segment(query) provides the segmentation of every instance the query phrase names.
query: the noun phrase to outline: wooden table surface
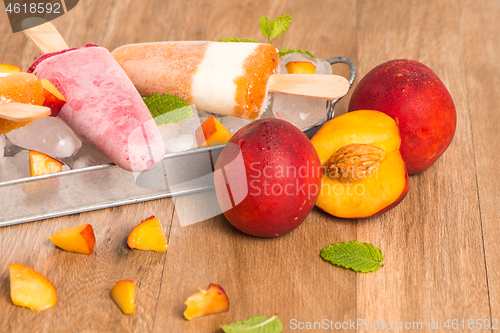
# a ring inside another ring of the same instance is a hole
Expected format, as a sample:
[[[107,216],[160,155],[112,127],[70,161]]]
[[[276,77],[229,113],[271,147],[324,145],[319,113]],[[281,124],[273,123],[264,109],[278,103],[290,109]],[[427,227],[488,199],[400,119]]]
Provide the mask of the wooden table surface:
[[[498,88],[500,84],[500,0],[389,0],[385,1],[359,0],[263,0],[241,1],[213,0],[82,0],[75,9],[53,22],[71,47],[95,42],[111,50],[126,43],[178,40],[213,40],[233,36],[263,39],[258,22],[261,15],[272,17],[293,13],[293,22],[288,32],[274,42],[277,47],[308,49],[318,57],[347,56],[357,62],[359,79],[373,67],[390,59],[407,58],[421,61],[435,71],[449,89],[456,105],[458,120],[455,138],[446,153],[427,171],[410,177],[410,190],[405,200],[394,209],[380,216],[361,220],[338,219],[314,209],[302,225],[289,234],[271,240],[249,237],[236,230],[221,216],[191,226],[181,227],[171,198],[7,227],[0,228],[0,332],[221,332],[218,326],[258,315],[279,315],[287,332],[307,331],[293,328],[292,320],[305,323],[327,319],[339,323],[359,320],[391,324],[422,322],[423,329],[394,329],[389,331],[428,331],[428,321],[439,321],[439,332],[468,331],[467,320],[495,320],[500,329],[500,189],[500,170],[495,159],[500,150]],[[12,305],[9,290],[8,265],[14,262],[24,264],[44,274],[56,286],[59,298],[55,308],[39,313]],[[381,248],[385,257],[384,267],[373,274],[360,274],[327,264],[319,256],[319,250],[333,243],[353,240],[369,242]],[[200,287],[206,288],[209,283],[220,284],[228,293],[231,305],[229,312],[205,317],[189,322],[183,319],[184,301]],[[166,254],[129,250],[126,245],[126,236],[139,221],[154,214],[163,221],[171,247]],[[20,65],[26,69],[40,54],[21,32],[12,35],[4,9],[0,5],[0,62]],[[67,253],[57,248],[45,237],[60,229],[86,223],[93,224],[97,241],[94,253],[89,256]],[[122,314],[109,297],[110,290],[119,279],[133,279],[136,284],[136,313],[128,316]],[[336,114],[345,113],[350,94],[336,106]],[[445,329],[444,324],[448,320],[458,319],[459,329]],[[336,65],[333,72],[346,76],[349,71],[342,65]],[[358,332],[375,331],[366,325],[361,325]],[[461,329],[463,318],[467,327]]]

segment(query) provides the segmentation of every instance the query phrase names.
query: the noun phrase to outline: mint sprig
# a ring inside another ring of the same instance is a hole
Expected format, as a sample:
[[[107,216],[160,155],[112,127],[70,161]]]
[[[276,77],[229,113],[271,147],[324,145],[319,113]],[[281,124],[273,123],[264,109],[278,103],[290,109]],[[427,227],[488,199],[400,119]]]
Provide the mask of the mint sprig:
[[[239,39],[235,37],[230,37],[223,39],[219,39],[218,42],[243,42],[260,43],[254,39],[247,39],[245,38]]]
[[[259,21],[260,25],[260,29],[263,35],[267,38],[269,43],[270,43],[281,35],[287,30],[291,23],[292,19],[292,15],[284,15],[279,17],[273,20],[266,16],[262,16]]]
[[[173,95],[165,94],[163,95],[155,94],[148,98],[143,96],[143,100],[148,108],[157,125],[161,125],[171,123],[176,123],[184,121],[193,116],[192,108],[189,105],[184,99]]]
[[[221,328],[225,333],[279,333],[283,332],[283,325],[276,315],[270,318],[265,316],[253,316],[246,320],[241,321],[227,325],[222,325]]]
[[[316,58],[315,57],[310,51],[305,50],[305,51],[298,49],[282,49],[281,51],[280,49],[278,53],[280,57],[281,57],[287,54],[294,53],[302,53],[308,55],[312,58]]]
[[[352,269],[353,271],[366,273],[375,271],[382,267],[381,263],[384,259],[383,255],[381,250],[373,245],[368,243],[361,243],[357,241],[350,241],[352,242],[335,243],[321,250],[320,255],[322,259],[334,265],[341,266],[348,269]]]

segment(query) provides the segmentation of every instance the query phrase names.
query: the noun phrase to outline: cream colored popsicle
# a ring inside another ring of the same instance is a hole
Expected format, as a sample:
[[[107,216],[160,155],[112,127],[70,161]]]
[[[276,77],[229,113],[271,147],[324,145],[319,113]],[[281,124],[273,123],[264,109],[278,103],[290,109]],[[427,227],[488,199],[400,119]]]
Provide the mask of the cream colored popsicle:
[[[185,41],[183,42],[164,42],[126,45],[114,50],[112,54],[130,78],[142,96],[148,96],[167,93],[181,97],[201,110],[249,119],[257,119],[265,110],[269,102],[267,89],[269,77],[278,72],[279,64],[279,57],[275,47],[268,44]]]

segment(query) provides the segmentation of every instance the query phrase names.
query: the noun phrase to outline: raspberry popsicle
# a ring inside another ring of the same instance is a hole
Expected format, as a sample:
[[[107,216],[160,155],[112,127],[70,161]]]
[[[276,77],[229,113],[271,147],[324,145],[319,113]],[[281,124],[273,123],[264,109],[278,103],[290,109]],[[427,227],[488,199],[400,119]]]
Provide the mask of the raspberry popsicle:
[[[125,71],[141,94],[147,96],[167,93],[181,97],[201,110],[248,119],[256,119],[260,117],[268,105],[268,83],[270,76],[278,72],[279,64],[279,57],[275,47],[269,44],[209,42],[183,41],[185,42],[164,42],[126,45],[114,50],[112,54]]]
[[[83,139],[123,169],[131,171],[141,171],[150,169],[162,161],[165,151],[163,140],[157,127],[149,111],[132,83],[120,66],[106,49],[94,44],[89,44],[84,47],[64,50],[43,55],[31,66],[28,72],[32,72],[41,79],[47,79],[63,94],[67,101],[58,116]]]

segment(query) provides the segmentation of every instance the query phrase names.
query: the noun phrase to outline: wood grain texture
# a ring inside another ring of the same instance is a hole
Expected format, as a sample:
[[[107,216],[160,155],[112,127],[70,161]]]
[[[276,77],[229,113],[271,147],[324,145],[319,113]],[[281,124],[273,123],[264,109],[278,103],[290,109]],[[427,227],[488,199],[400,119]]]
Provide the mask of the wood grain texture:
[[[233,36],[262,40],[257,20],[263,15],[274,18],[285,13],[293,14],[293,24],[287,33],[275,41],[277,48],[304,48],[321,58],[344,56],[352,58],[358,66],[358,79],[378,64],[395,58],[408,58],[421,61],[435,71],[448,88],[455,102],[458,118],[456,135],[449,149],[429,170],[411,177],[409,195],[398,207],[380,216],[362,220],[341,220],[314,209],[303,224],[290,234],[274,239],[249,237],[236,230],[221,216],[184,227],[174,210],[174,199],[161,200],[2,228],[0,234],[0,332],[221,332],[218,326],[259,314],[270,316],[277,312],[287,332],[326,332],[335,330],[293,330],[289,321],[312,322],[326,319],[338,322],[361,319],[372,322],[421,322],[426,332],[429,320],[438,321],[442,332],[446,319],[500,319],[499,191],[496,185],[500,178],[495,158],[500,142],[498,103],[500,36],[500,2],[485,0],[402,0],[246,1],[144,0],[84,0],[66,15],[53,21],[70,47],[96,42],[111,50],[123,44],[164,40],[213,40]],[[59,300],[55,308],[38,314],[11,304],[9,289],[8,264],[13,262],[24,264],[44,274],[57,288]],[[369,274],[359,274],[329,265],[320,259],[318,251],[332,243],[351,240],[368,241],[381,248],[386,258],[382,270]],[[200,287],[205,289],[209,283],[220,284],[229,294],[230,312],[204,317],[188,322],[183,319],[184,301]],[[166,254],[128,250],[125,241],[130,230],[143,219],[154,214],[164,223],[170,246]],[[60,229],[86,223],[93,225],[97,241],[94,254],[87,256],[68,253],[54,247],[46,237]],[[27,69],[40,53],[21,33],[12,34],[5,15],[0,22],[0,62],[15,64]],[[136,314],[124,316],[109,297],[109,291],[120,278],[136,281]],[[346,113],[350,92],[336,107],[336,114]],[[333,67],[335,74],[347,76],[349,71],[341,64]],[[190,203],[198,198],[175,198],[177,205]],[[359,332],[375,331],[366,325],[359,328]]]

